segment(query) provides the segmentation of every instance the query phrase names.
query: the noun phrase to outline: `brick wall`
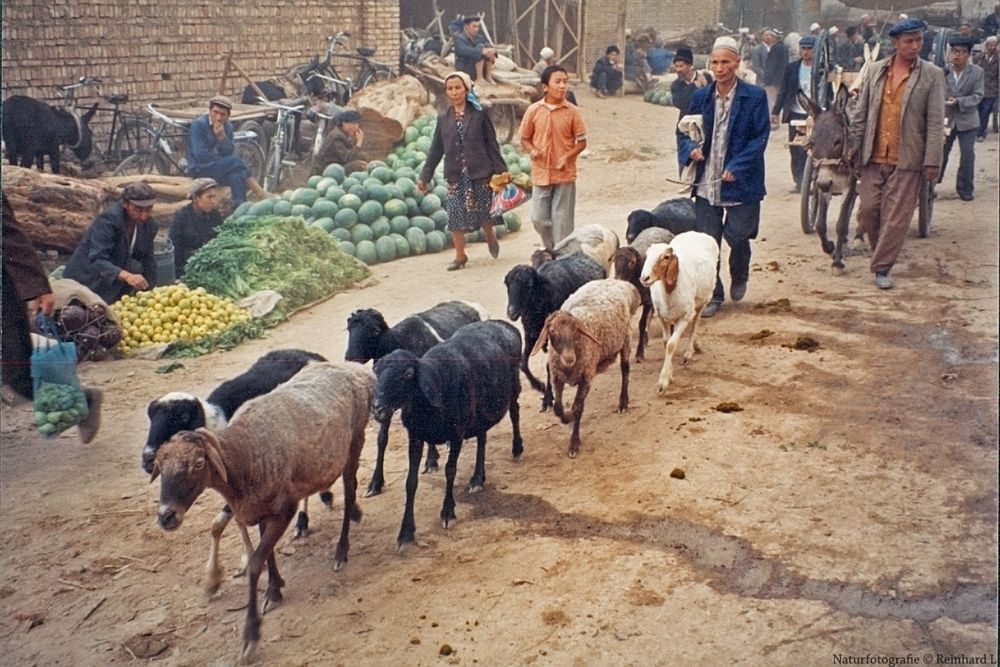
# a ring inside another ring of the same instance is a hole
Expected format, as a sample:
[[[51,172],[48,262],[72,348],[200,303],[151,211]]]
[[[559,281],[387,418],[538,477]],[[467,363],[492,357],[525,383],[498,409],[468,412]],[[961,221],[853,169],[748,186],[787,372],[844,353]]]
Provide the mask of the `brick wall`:
[[[85,75],[104,78],[104,94],[129,93],[132,108],[143,108],[147,102],[202,101],[216,93],[224,66],[224,54],[231,51],[240,67],[256,80],[271,77],[314,55],[323,55],[327,36],[344,29],[352,34],[350,45],[377,47],[376,57],[396,69],[398,60],[399,0],[232,0],[222,3],[211,0],[3,0],[3,95],[24,94],[54,102],[61,100],[57,87]],[[238,76],[229,80],[227,93],[238,99],[245,82]]]

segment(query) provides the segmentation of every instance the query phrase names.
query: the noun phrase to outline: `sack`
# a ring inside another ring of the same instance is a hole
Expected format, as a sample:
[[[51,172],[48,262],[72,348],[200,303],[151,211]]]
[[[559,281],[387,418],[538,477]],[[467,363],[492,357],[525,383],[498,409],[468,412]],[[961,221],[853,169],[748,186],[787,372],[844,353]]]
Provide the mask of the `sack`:
[[[73,342],[58,342],[55,322],[40,313],[36,321],[39,329],[49,337],[35,347],[31,357],[31,371],[34,395],[33,401],[35,424],[41,434],[47,437],[52,437],[80,423],[88,415],[88,404],[78,379],[76,369],[77,358],[76,347]]]
[[[511,182],[494,194],[489,216],[492,217],[498,217],[524,203],[531,198],[531,193],[525,190],[523,187]]]

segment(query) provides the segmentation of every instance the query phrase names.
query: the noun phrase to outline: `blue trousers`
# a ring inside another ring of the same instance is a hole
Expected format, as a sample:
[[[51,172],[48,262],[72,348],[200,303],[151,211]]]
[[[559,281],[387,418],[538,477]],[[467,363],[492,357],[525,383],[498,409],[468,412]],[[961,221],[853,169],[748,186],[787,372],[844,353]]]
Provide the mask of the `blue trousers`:
[[[742,284],[748,282],[751,256],[751,245],[750,240],[756,238],[759,229],[760,203],[756,202],[727,207],[711,205],[707,199],[700,197],[695,198],[696,231],[711,235],[720,245],[724,237],[731,249],[729,257],[729,270],[732,284]],[[726,297],[717,266],[716,283],[712,300],[721,303]]]
[[[233,204],[237,206],[246,201],[248,188],[246,182],[251,173],[236,154],[218,158],[208,165],[195,167],[189,174],[192,178],[209,177],[230,188]]]

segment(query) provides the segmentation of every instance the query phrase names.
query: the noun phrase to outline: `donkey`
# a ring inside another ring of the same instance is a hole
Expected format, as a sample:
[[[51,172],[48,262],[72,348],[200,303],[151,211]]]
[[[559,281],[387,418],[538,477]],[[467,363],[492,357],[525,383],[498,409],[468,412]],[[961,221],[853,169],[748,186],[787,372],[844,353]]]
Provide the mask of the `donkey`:
[[[51,171],[57,175],[60,171],[60,146],[65,143],[82,162],[90,156],[93,147],[92,136],[89,123],[98,109],[97,102],[85,113],[79,117],[62,108],[54,107],[33,98],[17,95],[7,99],[3,106],[3,127],[2,134],[10,164],[30,168],[33,161],[40,171],[44,171],[44,156],[48,154]]]
[[[841,86],[837,92],[832,106],[824,111],[802,92],[798,92],[798,100],[812,118],[813,125],[807,145],[816,175],[813,184],[819,193],[816,218],[816,231],[820,238],[823,252],[833,257],[832,268],[835,274],[844,270],[844,247],[847,242],[850,219],[857,196],[857,171],[843,159],[847,149],[849,118],[846,109],[849,98],[847,87]],[[827,233],[827,214],[831,196],[845,194],[836,225],[836,243],[829,241]]]

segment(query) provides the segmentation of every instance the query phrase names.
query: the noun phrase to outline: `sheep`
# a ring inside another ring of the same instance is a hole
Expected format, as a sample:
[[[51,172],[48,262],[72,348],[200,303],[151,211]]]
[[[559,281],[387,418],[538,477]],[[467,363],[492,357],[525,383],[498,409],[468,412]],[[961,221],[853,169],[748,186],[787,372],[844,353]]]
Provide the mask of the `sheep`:
[[[506,322],[491,320],[467,325],[420,357],[407,350],[397,350],[377,361],[374,368],[378,379],[373,409],[375,419],[386,421],[396,409],[402,409],[402,421],[409,433],[409,466],[406,484],[406,503],[396,548],[415,541],[414,505],[422,443],[449,443],[450,449],[445,469],[446,491],[440,516],[444,527],[448,529],[456,519],[453,488],[457,462],[464,439],[475,436],[477,440],[475,469],[468,488],[469,493],[480,491],[485,483],[485,449],[487,432],[509,412],[513,431],[512,458],[516,461],[523,452],[519,415],[521,336],[517,329]]]
[[[574,458],[579,454],[580,440],[579,431],[585,400],[595,376],[609,366],[616,357],[620,358],[622,380],[618,406],[619,413],[627,410],[629,399],[628,389],[630,366],[630,321],[641,301],[638,291],[629,283],[614,279],[605,279],[586,283],[570,296],[559,310],[549,315],[532,352],[537,353],[548,342],[548,363],[554,395],[553,413],[564,423],[569,423],[570,417],[564,413],[562,396],[565,385],[578,386],[572,409],[573,426],[569,448],[569,457]]]
[[[348,558],[350,521],[361,521],[361,509],[356,505],[357,475],[376,380],[372,372],[360,364],[316,362],[308,365],[287,383],[241,406],[227,427],[216,432],[204,428],[177,433],[156,454],[151,481],[162,476],[157,522],[164,531],[174,531],[182,524],[187,510],[207,487],[218,491],[232,508],[238,520],[247,525],[259,525],[260,541],[248,565],[248,603],[240,663],[249,664],[260,638],[260,614],[266,612],[269,603],[281,603],[284,583],[278,571],[274,548],[294,517],[297,502],[343,478],[344,496],[344,515],[335,557],[337,571]],[[257,585],[265,560],[268,568],[268,585],[263,610],[257,611]]]
[[[60,145],[67,145],[82,162],[90,156],[93,146],[92,135],[89,123],[98,109],[97,102],[79,118],[63,108],[52,106],[30,97],[15,95],[4,101],[2,130],[3,140],[10,164],[30,168],[33,160],[39,171],[44,171],[44,156],[48,155],[52,173],[60,174]]]
[[[576,229],[568,236],[562,240],[552,249],[541,248],[534,251],[531,256],[531,266],[537,270],[544,263],[565,255],[582,252],[593,258],[604,267],[606,275],[610,275],[612,256],[619,246],[619,240],[617,234],[605,226],[598,224],[591,224]]]
[[[628,224],[626,234],[627,243],[632,243],[641,231],[649,227],[659,227],[667,229],[676,235],[696,229],[696,221],[694,203],[692,199],[684,197],[678,197],[664,201],[651,211],[639,209],[631,212],[627,218]]]
[[[440,303],[429,309],[405,318],[390,329],[381,313],[373,309],[356,310],[347,320],[348,340],[345,360],[365,363],[370,360],[376,360],[397,349],[406,349],[419,356],[441,341],[448,338],[464,325],[488,319],[489,315],[483,307],[475,303],[455,300]],[[377,442],[377,458],[374,472],[366,491],[365,498],[380,494],[384,485],[384,456],[388,441],[389,419],[380,424]],[[437,470],[439,456],[435,445],[428,445],[424,471]]]
[[[703,309],[711,299],[716,280],[716,269],[719,259],[719,247],[714,238],[701,232],[686,232],[676,236],[670,244],[655,244],[651,246],[642,270],[640,282],[650,288],[654,311],[661,322],[665,353],[663,364],[658,380],[657,391],[661,395],[667,390],[672,374],[672,358],[681,337],[690,325],[690,340],[683,356],[685,362],[691,359],[696,349],[696,333]]]
[[[528,365],[529,356],[541,331],[546,317],[560,307],[567,297],[586,282],[605,278],[607,274],[599,263],[587,255],[576,253],[545,263],[537,270],[525,265],[517,265],[506,274],[505,281],[508,296],[507,317],[513,321],[522,320],[525,336],[521,368],[534,389],[543,392],[542,411],[546,410],[552,403],[551,391],[548,382],[544,385],[532,375]]]
[[[143,469],[148,473],[152,473],[157,450],[175,434],[183,430],[191,430],[203,427],[215,430],[223,429],[238,409],[249,400],[269,392],[295,375],[310,362],[327,361],[321,355],[296,349],[286,349],[269,352],[256,361],[246,372],[221,384],[204,401],[188,393],[173,392],[151,402],[146,409],[150,425],[141,460]],[[218,560],[219,543],[221,536],[233,515],[230,507],[225,505],[212,524],[212,539],[207,567],[206,592],[210,595],[217,591],[222,579],[222,570]],[[238,522],[244,550],[238,575],[244,572],[254,548],[244,525]],[[299,537],[308,533],[307,501],[304,500],[296,522],[294,537]],[[320,494],[322,502],[332,508],[332,493],[326,491]]]
[[[616,251],[612,259],[615,277],[630,283],[638,289],[642,305],[638,331],[638,340],[635,358],[637,363],[644,360],[644,352],[648,339],[647,327],[652,305],[649,289],[640,282],[641,271],[649,246],[655,243],[668,243],[674,238],[674,234],[668,230],[656,227],[651,227],[642,231],[629,245]]]

